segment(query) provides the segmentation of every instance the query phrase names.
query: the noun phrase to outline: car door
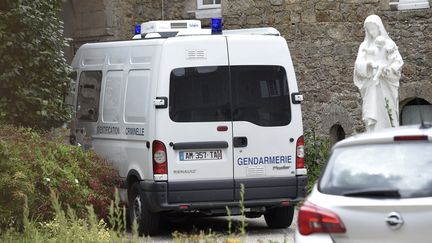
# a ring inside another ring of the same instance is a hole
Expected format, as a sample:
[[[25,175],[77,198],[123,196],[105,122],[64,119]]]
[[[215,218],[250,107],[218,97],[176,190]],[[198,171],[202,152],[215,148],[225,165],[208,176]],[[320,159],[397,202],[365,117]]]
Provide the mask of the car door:
[[[228,36],[231,84],[232,88],[234,176],[237,197],[238,199],[240,184],[246,187],[245,199],[261,199],[295,197],[296,193],[295,158],[296,140],[302,134],[301,119],[301,114],[295,117],[292,116],[290,96],[290,84],[287,77],[289,55],[286,43],[283,38],[271,36],[257,36],[253,38],[242,36]]]
[[[225,37],[206,36],[175,38],[167,41],[162,58],[166,76],[158,87],[158,96],[167,96],[169,105],[167,109],[157,109],[157,138],[162,140],[167,146],[168,166],[168,188],[169,202],[226,201],[233,200],[233,175],[232,130],[228,61],[226,41]]]

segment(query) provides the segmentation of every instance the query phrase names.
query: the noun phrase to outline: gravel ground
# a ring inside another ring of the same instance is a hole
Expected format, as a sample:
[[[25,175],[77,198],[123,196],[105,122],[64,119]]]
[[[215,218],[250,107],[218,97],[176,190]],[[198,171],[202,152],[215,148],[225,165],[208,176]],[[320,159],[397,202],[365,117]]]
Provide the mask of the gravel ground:
[[[227,226],[229,221],[227,217],[192,217],[186,219],[170,221],[163,229],[160,235],[149,238],[142,238],[142,242],[172,242],[172,238],[171,234],[176,231],[184,233],[195,233],[203,230],[207,231],[210,229],[215,232],[222,234],[226,233],[228,230]],[[252,219],[247,219],[248,228],[247,229],[247,236],[244,242],[277,242],[281,243],[285,242],[289,243],[294,242],[294,234],[296,227],[296,217],[295,217],[291,226],[286,229],[278,229],[276,230],[267,228],[264,217]],[[240,217],[233,217],[233,224],[240,221]],[[294,215],[298,215],[296,211]]]

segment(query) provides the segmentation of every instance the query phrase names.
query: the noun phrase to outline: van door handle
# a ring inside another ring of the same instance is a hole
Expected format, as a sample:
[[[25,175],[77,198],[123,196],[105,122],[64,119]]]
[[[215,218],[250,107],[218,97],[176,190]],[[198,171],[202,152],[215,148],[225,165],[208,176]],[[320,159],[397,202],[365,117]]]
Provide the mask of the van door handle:
[[[193,149],[221,149],[228,148],[228,142],[224,141],[207,141],[203,142],[190,142],[174,143],[170,143],[170,146],[172,146],[174,150]]]
[[[247,137],[234,137],[233,140],[233,147],[247,147],[248,143],[248,141]]]

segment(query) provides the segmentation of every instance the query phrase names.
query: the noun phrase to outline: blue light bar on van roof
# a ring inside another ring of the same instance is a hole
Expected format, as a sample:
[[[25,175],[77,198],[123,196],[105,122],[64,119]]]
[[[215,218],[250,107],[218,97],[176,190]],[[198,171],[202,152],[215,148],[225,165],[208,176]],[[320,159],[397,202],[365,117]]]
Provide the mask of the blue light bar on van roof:
[[[211,23],[212,34],[222,34],[222,19],[220,18],[212,18]]]
[[[135,27],[135,35],[140,34],[141,34],[141,25],[140,24],[136,24]]]

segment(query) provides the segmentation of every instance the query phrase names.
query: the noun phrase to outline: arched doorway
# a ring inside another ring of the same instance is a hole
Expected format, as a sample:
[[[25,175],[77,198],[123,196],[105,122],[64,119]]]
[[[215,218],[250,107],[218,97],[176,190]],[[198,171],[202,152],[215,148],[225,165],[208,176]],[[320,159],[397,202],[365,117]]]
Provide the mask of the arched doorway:
[[[330,139],[332,144],[334,144],[344,139],[345,139],[346,135],[344,130],[342,126],[339,124],[334,124],[330,129]]]
[[[427,100],[420,98],[416,97],[407,100],[404,102],[402,102],[403,106],[402,107],[400,115],[400,125],[408,125],[421,124],[422,119],[425,122],[432,123],[432,105]]]

